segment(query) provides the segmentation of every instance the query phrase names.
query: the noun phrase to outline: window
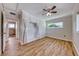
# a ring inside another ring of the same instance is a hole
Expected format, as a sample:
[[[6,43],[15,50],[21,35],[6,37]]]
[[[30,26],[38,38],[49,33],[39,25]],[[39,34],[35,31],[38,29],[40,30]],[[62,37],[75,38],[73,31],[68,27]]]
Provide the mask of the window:
[[[76,31],[79,32],[79,13],[76,18]]]
[[[10,28],[15,28],[15,24],[13,23],[9,23],[8,26]]]
[[[63,28],[63,22],[59,22],[55,23],[49,23],[47,24],[48,28]]]

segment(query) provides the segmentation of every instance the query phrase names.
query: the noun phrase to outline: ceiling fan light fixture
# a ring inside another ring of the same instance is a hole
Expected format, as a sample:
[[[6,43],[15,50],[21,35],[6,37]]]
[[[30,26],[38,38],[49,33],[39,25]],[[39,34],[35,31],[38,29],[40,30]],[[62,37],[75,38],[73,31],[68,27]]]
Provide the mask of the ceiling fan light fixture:
[[[55,4],[54,6],[51,7],[50,5],[47,9],[43,9],[43,11],[47,12],[44,14],[47,16],[51,16],[53,12],[53,14],[57,13],[57,11],[53,10],[56,8]]]
[[[51,16],[51,13],[49,12],[45,15],[50,16]]]

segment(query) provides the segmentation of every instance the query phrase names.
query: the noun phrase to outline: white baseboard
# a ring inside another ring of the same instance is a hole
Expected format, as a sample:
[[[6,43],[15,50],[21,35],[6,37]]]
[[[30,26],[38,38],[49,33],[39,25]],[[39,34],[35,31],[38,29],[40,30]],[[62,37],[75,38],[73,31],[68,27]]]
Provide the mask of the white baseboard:
[[[23,41],[21,40],[19,40],[20,45],[24,45]]]
[[[38,40],[45,37],[44,35],[41,36],[33,39],[33,40],[22,43],[24,42],[20,41],[21,46],[22,45],[24,45],[31,42]]]
[[[66,39],[62,38],[64,39],[55,37],[49,36],[46,37],[55,38],[61,40],[68,41],[72,42],[72,40]]]
[[[24,42],[20,42],[22,46],[23,45],[24,45],[28,43],[32,42],[36,40],[38,40],[45,37],[55,38],[61,40],[73,42],[71,40],[58,38],[57,37],[47,36],[44,35],[37,38],[32,39],[34,40],[29,41],[22,43]]]

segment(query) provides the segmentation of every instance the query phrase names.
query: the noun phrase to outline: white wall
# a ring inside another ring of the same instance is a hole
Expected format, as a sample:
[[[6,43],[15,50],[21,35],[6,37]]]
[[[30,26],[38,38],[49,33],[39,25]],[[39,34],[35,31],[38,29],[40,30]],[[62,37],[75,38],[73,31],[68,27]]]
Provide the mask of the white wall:
[[[65,28],[57,28],[59,29],[54,28],[50,28],[46,27],[47,30],[46,31],[47,33],[46,34],[47,36],[55,38],[64,40],[71,41],[72,37],[72,16],[65,16],[65,17],[54,19],[48,21],[45,23],[52,23],[53,22],[54,23],[59,22],[63,22],[63,27]],[[65,34],[66,37],[64,37]]]
[[[27,13],[28,12],[22,11],[22,19],[21,18],[19,23],[20,23],[20,40],[21,40],[21,42],[26,43],[36,40],[40,38],[44,37],[45,34],[45,22]],[[33,23],[37,23],[38,27],[37,33],[35,33],[36,32],[36,29],[34,28],[33,24],[31,24],[32,21]],[[24,27],[24,22],[26,26],[26,28]],[[24,30],[26,31],[24,32]],[[26,29],[26,30],[25,29]]]
[[[79,12],[79,4],[76,4],[73,11],[74,12],[73,15],[73,43],[76,50],[79,56],[79,34],[76,30],[76,13]]]

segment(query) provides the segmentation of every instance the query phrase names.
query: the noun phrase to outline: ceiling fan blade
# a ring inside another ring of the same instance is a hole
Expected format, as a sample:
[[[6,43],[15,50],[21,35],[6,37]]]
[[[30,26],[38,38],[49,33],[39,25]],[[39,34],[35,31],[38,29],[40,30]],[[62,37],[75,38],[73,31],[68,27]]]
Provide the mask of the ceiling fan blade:
[[[57,13],[57,11],[53,11],[50,13]]]
[[[50,9],[52,10],[56,8],[56,6],[54,6]]]
[[[46,15],[48,13],[44,13],[41,15]]]
[[[44,9],[42,10],[46,11],[48,10]]]

